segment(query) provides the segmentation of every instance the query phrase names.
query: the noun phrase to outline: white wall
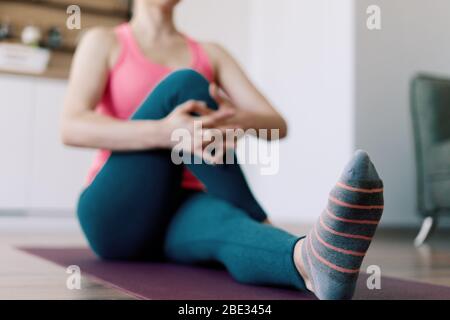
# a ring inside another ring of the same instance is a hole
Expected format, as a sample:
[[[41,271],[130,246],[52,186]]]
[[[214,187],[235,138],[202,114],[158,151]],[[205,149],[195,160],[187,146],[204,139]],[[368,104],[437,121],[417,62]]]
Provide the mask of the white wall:
[[[252,0],[252,31],[251,74],[253,78],[289,121],[290,129],[289,139],[281,144],[279,175],[264,177],[253,174],[251,177],[256,193],[274,218],[289,222],[314,222],[326,205],[328,193],[351,155],[353,147],[352,117],[353,107],[353,24],[352,20],[353,4],[351,0],[342,0],[338,2],[331,0],[286,0],[280,1]]]
[[[34,109],[33,122],[33,137],[31,146],[32,154],[31,172],[29,184],[30,192],[29,207],[38,213],[43,212],[47,214],[51,211],[56,213],[74,209],[85,182],[87,173],[93,158],[92,150],[87,150],[63,146],[61,142],[59,121],[67,85],[66,81],[59,80],[41,79],[37,80],[33,79],[36,83],[36,89],[32,105]]]
[[[386,192],[386,208],[383,220],[385,224],[396,225],[416,225],[419,221],[416,211],[414,145],[409,110],[409,81],[419,71],[433,72],[450,76],[450,1],[446,0],[425,1],[421,0],[356,0],[356,113],[355,117],[356,145],[369,151],[385,182]],[[366,27],[366,8],[372,4],[378,4],[382,11],[382,31],[369,31]]]
[[[31,146],[32,134],[32,115],[34,114],[33,97],[35,86],[33,82],[20,77],[10,77],[6,78],[2,76],[0,79],[0,146],[1,150],[0,167],[0,209],[21,209],[29,198],[29,193],[27,187],[31,171],[30,160],[32,156]]]
[[[193,37],[205,41],[212,41],[217,42],[228,48],[231,52],[241,63],[246,64],[250,59],[250,28],[251,0],[183,0],[177,9],[176,17],[178,26],[188,34]]]
[[[33,213],[41,213],[46,215],[55,214],[73,213],[77,199],[82,188],[88,168],[92,159],[92,152],[78,149],[65,147],[61,144],[59,134],[59,118],[66,87],[66,81],[45,79],[23,76],[16,76],[0,74],[0,143],[2,154],[0,161],[0,214],[27,211]]]
[[[281,144],[280,173],[274,176],[261,176],[257,167],[245,166],[246,171],[257,196],[275,219],[290,222],[313,222],[326,204],[328,192],[335,182],[350,154],[353,147],[352,135],[353,79],[353,4],[351,0],[340,0],[338,4],[332,0],[247,0],[185,0],[179,10],[179,24],[189,33],[199,38],[216,41],[224,45],[234,54],[255,82],[274,103],[290,122],[290,138]]]

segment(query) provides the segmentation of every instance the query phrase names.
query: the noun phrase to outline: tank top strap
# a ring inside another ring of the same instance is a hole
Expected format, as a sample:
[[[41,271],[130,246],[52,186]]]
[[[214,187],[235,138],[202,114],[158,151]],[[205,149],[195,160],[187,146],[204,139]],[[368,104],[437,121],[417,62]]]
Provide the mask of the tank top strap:
[[[203,47],[201,43],[190,37],[185,35],[185,37],[190,48],[190,50],[193,56],[193,64],[194,68],[197,68],[205,72],[205,74],[209,80],[213,81],[214,77],[214,74],[210,59],[207,53]]]
[[[189,47],[190,52],[192,56],[192,64],[191,62],[192,67],[194,67],[198,65],[200,59],[199,52],[199,43],[190,37],[184,34],[182,34],[186,40],[187,43]]]
[[[121,47],[123,56],[126,53],[139,56],[140,54],[139,50],[135,41],[133,37],[132,31],[130,25],[127,23],[123,23],[115,28],[115,33]]]

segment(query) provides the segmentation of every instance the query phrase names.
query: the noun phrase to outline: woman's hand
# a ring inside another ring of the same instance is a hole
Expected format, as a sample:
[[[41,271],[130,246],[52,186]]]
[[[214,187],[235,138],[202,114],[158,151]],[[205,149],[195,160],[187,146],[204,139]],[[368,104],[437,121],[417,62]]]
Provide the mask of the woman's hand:
[[[256,111],[243,108],[239,108],[227,97],[223,95],[216,84],[210,84],[210,96],[216,101],[219,106],[219,110],[234,110],[234,115],[225,119],[220,123],[218,124],[218,128],[224,131],[228,129],[234,130],[239,139],[245,134],[252,134],[264,140],[278,140],[286,135],[286,128],[280,129],[280,128],[284,127],[285,121],[275,112],[270,110],[268,111]],[[276,125],[280,121],[280,126]]]
[[[161,128],[164,133],[164,146],[170,149],[175,149],[193,154],[211,163],[217,163],[218,159],[223,155],[222,151],[215,150],[215,153],[205,152],[205,148],[211,143],[211,133],[210,129],[218,129],[219,125],[227,121],[227,119],[234,116],[235,111],[229,108],[222,108],[217,111],[210,109],[204,102],[192,100],[186,102],[179,106],[161,122]]]
[[[209,89],[211,97],[214,99],[219,106],[219,110],[224,111],[233,112],[233,115],[225,119],[218,124],[219,125],[218,129],[222,129],[224,130],[228,129],[233,130],[245,130],[249,128],[247,119],[246,115],[246,111],[237,108],[233,102],[221,93],[218,86],[215,83],[211,84]]]

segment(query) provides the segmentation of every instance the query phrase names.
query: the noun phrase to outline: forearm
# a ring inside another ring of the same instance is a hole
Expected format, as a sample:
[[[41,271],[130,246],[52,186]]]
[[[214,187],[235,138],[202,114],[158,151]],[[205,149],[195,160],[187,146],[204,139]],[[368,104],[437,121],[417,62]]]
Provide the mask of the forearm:
[[[67,145],[86,148],[103,149],[120,152],[168,148],[168,139],[162,121],[129,121],[119,120],[92,112],[85,112],[85,113],[62,120],[62,126],[61,131],[63,143]]]
[[[287,135],[288,130],[286,121],[282,117],[277,114],[269,113],[246,111],[240,111],[239,121],[241,126],[245,131],[250,130],[256,130],[257,135],[259,138],[263,138],[269,140],[284,139]],[[267,132],[267,135],[264,134]],[[272,133],[276,132],[276,134]]]

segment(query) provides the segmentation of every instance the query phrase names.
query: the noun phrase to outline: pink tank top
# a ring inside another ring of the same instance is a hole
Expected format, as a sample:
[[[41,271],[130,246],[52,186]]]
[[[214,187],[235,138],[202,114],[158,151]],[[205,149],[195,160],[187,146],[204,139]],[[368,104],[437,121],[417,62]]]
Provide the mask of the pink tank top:
[[[125,23],[114,29],[121,47],[121,52],[117,62],[114,67],[110,70],[104,94],[96,109],[99,113],[120,119],[130,119],[130,118],[148,95],[162,79],[175,70],[159,64],[154,63],[145,56],[136,42],[129,24]],[[213,68],[206,53],[199,43],[186,36],[186,41],[189,47],[192,58],[190,68],[197,71],[203,75],[211,82],[214,81]],[[87,178],[87,183],[90,184],[96,176],[110,156],[111,152],[107,150],[101,150],[97,152]],[[182,184],[182,188],[200,190],[205,188],[198,179],[197,180],[189,170],[185,169]]]

